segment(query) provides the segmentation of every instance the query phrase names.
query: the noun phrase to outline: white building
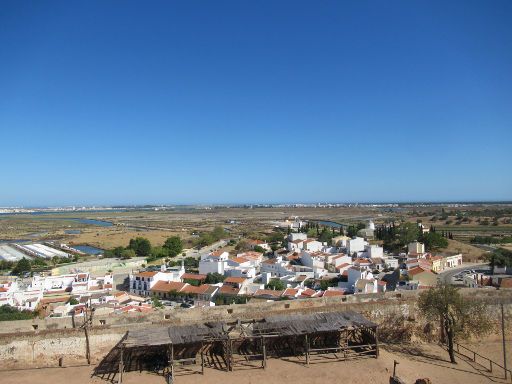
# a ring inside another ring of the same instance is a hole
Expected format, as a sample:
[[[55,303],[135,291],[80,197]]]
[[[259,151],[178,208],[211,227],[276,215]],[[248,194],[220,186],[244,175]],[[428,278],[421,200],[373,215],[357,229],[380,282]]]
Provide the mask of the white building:
[[[303,265],[312,268],[324,268],[326,263],[328,262],[327,257],[331,256],[333,255],[325,253],[318,251],[314,252],[303,250],[300,255],[300,259]]]
[[[408,244],[408,253],[411,255],[423,255],[425,252],[425,247],[423,243],[416,241],[413,242]]]
[[[350,256],[354,253],[363,252],[367,243],[364,239],[364,238],[359,237],[355,237],[347,241],[347,252]]]
[[[292,267],[290,265],[289,261],[283,259],[283,258],[279,256],[277,257],[268,259],[262,262],[260,266],[260,271],[263,275],[263,273],[269,273],[273,276],[279,277],[289,275],[293,275],[295,274]]]
[[[384,254],[384,252],[383,247],[376,245],[365,245],[364,251],[365,255],[365,257],[372,258],[383,258]]]
[[[224,275],[225,270],[228,268],[228,262],[229,256],[228,252],[222,251],[217,251],[204,255],[202,255],[199,264],[199,274],[218,273]]]
[[[157,282],[181,282],[181,276],[185,273],[185,269],[182,263],[181,267],[168,268],[162,267],[161,271],[145,271],[132,274],[129,275],[129,281],[130,293],[136,294],[142,296],[150,296],[150,291]]]

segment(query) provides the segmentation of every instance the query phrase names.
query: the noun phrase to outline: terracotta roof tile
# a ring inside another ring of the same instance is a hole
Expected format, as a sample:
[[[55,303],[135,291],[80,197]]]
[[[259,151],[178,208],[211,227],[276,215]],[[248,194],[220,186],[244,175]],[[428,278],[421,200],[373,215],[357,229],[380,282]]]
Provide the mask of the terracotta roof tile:
[[[179,292],[187,285],[186,283],[176,282],[172,282],[158,281],[150,290],[150,291],[161,292]]]

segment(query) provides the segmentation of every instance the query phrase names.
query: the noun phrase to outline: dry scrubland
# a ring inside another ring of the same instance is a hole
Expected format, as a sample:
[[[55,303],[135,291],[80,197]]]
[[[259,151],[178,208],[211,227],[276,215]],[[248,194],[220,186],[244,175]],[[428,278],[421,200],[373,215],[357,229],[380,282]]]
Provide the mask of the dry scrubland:
[[[397,370],[398,375],[408,383],[414,383],[414,379],[428,377],[434,384],[457,383],[471,384],[490,383],[506,383],[501,372],[490,373],[467,359],[459,358],[456,365],[450,364],[447,359],[447,353],[434,343],[381,348],[381,353],[378,359],[370,358],[359,360],[337,362],[325,359],[317,361],[306,367],[303,360],[298,358],[282,359],[269,359],[267,370],[257,369],[249,367],[239,367],[230,373],[207,368],[204,375],[181,372],[177,374],[176,384],[258,384],[262,383],[273,384],[286,384],[307,383],[311,384],[344,383],[387,384],[393,367],[393,360],[400,361]],[[77,367],[23,370],[23,371],[3,371],[1,383],[12,384],[24,384],[41,383],[68,384],[71,378],[74,383],[108,383],[108,381],[95,377],[91,377],[93,366],[88,366]],[[123,383],[130,384],[135,383],[159,384],[164,383],[163,377],[147,372],[130,372],[123,375]],[[482,354],[486,355],[495,350],[495,344],[482,343],[478,345]]]
[[[489,210],[489,206],[477,206],[454,208],[446,206],[444,211],[449,212],[460,210],[465,212],[472,222],[456,224],[456,216],[450,215],[446,220],[439,220],[443,207],[401,207],[397,209],[365,207],[318,208],[253,208],[180,209],[165,211],[88,212],[68,212],[59,214],[37,215],[0,216],[0,239],[58,239],[75,244],[87,244],[105,249],[127,245],[130,238],[141,236],[147,237],[154,245],[161,245],[167,237],[177,234],[186,240],[191,238],[193,232],[208,231],[219,224],[230,230],[233,237],[241,235],[258,235],[269,231],[278,222],[292,216],[309,219],[333,221],[349,224],[373,218],[378,224],[391,220],[422,221],[426,226],[434,225],[437,229],[451,231],[455,237],[446,251],[463,253],[467,261],[475,262],[485,254],[481,249],[468,244],[470,238],[476,235],[487,236],[505,234],[512,235],[512,224],[506,224],[510,217],[506,216],[499,218],[499,226],[487,225],[478,225],[477,218],[493,220],[491,216],[478,216]],[[114,227],[100,227],[62,219],[66,217],[83,218],[111,221]],[[503,205],[490,207],[495,210],[510,210],[510,206]],[[65,234],[68,229],[81,230],[79,235]],[[234,219],[237,224],[227,224]],[[451,226],[445,223],[453,220]],[[436,221],[431,220],[435,215]]]

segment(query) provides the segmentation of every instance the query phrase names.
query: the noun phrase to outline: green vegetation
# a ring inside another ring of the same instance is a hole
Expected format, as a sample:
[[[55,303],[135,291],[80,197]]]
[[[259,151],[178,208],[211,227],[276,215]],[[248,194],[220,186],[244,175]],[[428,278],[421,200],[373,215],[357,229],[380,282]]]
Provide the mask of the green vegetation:
[[[497,237],[489,236],[474,236],[470,241],[471,243],[476,244],[505,244],[512,243],[512,236]]]
[[[2,259],[1,261],[0,259],[0,270],[12,270],[16,264],[16,263],[11,261],[7,261]]]
[[[448,347],[448,352],[452,363],[456,363],[454,349],[454,341],[458,341],[473,336],[477,337],[483,336],[491,331],[492,323],[488,311],[484,302],[480,301],[464,299],[460,294],[457,288],[450,285],[441,285],[436,288],[424,291],[420,294],[418,302],[419,309],[428,320],[435,322],[441,322]]]
[[[178,236],[173,236],[168,238],[165,242],[163,246],[163,248],[167,250],[168,256],[173,257],[177,256],[183,249],[183,244],[181,238]]]
[[[235,249],[236,250],[240,252],[242,252],[250,250],[250,248],[249,243],[245,240],[241,240],[236,244]]]
[[[365,228],[365,224],[363,223],[359,223],[355,225],[350,225],[347,229],[347,236],[352,238],[352,237],[356,236],[358,231]]]
[[[116,248],[109,250],[105,250],[104,253],[104,257],[107,258],[120,258],[122,253],[123,252],[125,248],[123,247],[116,247]]]
[[[149,256],[147,260],[150,261],[152,261],[161,258],[167,258],[169,255],[168,249],[163,247],[158,246],[156,247],[152,247],[150,256]]]
[[[137,256],[135,250],[133,249],[126,249],[122,251],[121,255],[121,259],[129,259]]]
[[[340,278],[335,278],[331,279],[328,279],[330,280],[324,279],[320,280],[320,289],[325,291],[330,287],[337,287],[339,282],[341,281]]]
[[[224,281],[225,278],[226,277],[221,274],[215,272],[213,273],[208,273],[206,277],[205,283],[208,284],[215,284],[220,283]]]
[[[37,316],[37,313],[26,310],[21,311],[14,307],[8,305],[0,306],[0,321],[4,321],[23,320],[31,319]]]
[[[495,265],[496,266],[501,268],[504,267],[512,267],[512,251],[502,248],[498,248],[491,254],[490,259],[490,264],[493,269]]]
[[[332,239],[334,236],[333,232],[327,228],[325,226],[318,237],[318,241],[323,242],[330,244]]]
[[[430,250],[434,250],[448,247],[448,240],[444,237],[438,233],[434,232],[430,232],[419,236],[419,241],[423,242],[425,245],[426,249]]]
[[[198,246],[202,247],[210,245],[222,239],[227,237],[228,235],[224,229],[220,226],[216,226],[211,232],[204,232],[200,234],[198,238],[194,240],[194,246]]]
[[[218,305],[240,304],[244,304],[248,302],[249,301],[247,296],[243,295],[234,296],[219,294],[218,293],[215,297],[215,304]]]
[[[71,305],[75,305],[79,304],[79,302],[76,298],[72,297],[68,300],[68,302],[67,303]]]
[[[12,271],[12,274],[20,276],[24,274],[25,273],[30,272],[32,267],[30,261],[24,257],[20,260],[19,260],[15,266]]]
[[[275,228],[271,234],[267,235],[266,239],[265,239],[267,243],[271,246],[276,245],[277,247],[276,249],[280,247],[281,246],[285,236],[285,233],[279,228]]]
[[[268,284],[267,283],[265,287],[266,289],[277,290],[283,290],[286,288],[284,284],[281,280],[277,279],[271,279]]]
[[[153,295],[152,299],[152,303],[155,308],[162,308],[163,306],[163,305],[159,299],[156,295]]]
[[[375,235],[378,240],[383,240],[383,245],[385,249],[394,252],[398,252],[403,251],[408,244],[416,240],[425,244],[426,251],[437,250],[448,247],[447,237],[452,238],[453,237],[450,232],[437,233],[434,227],[430,227],[430,232],[423,234],[419,227],[418,223],[404,222],[398,225],[392,224],[384,227],[380,227],[376,229]]]
[[[149,256],[151,251],[151,244],[149,240],[145,238],[141,237],[136,237],[135,239],[131,239],[129,242],[128,248],[134,250],[137,256],[143,256],[141,257]]]
[[[253,250],[257,252],[259,252],[265,254],[266,252],[266,250],[260,246],[259,245],[255,245],[257,246],[254,246]]]

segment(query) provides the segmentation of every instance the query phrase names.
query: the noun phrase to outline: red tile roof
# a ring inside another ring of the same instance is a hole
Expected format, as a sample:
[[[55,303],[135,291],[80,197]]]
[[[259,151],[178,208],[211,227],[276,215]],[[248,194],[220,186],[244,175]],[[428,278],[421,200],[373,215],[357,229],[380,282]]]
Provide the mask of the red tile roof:
[[[208,285],[195,286],[191,285],[188,285],[184,287],[180,292],[190,294],[203,294],[209,290],[210,286]]]
[[[158,273],[159,272],[153,271],[143,271],[145,272],[140,272],[136,274],[135,275],[135,276],[142,277],[152,277]]]
[[[289,296],[294,297],[298,294],[299,290],[297,289],[292,288],[288,288],[284,290],[283,296]]]
[[[238,295],[240,291],[240,289],[232,286],[230,285],[222,285],[219,290],[220,295],[221,294],[228,295]]]
[[[431,272],[421,267],[417,266],[409,270],[408,273],[409,275],[413,275],[413,276],[420,273],[425,272]]]
[[[280,290],[260,289],[258,289],[254,294],[255,297],[260,296],[268,296],[272,297],[277,298],[281,297],[283,295],[284,291]]]
[[[207,276],[208,275],[203,274],[185,273],[181,276],[182,281],[183,280],[185,279],[192,280],[199,280],[197,281],[205,280]]]
[[[308,288],[306,289],[305,290],[301,292],[301,296],[305,296],[310,297],[314,295],[315,293],[316,295],[316,291],[312,289]]]
[[[323,293],[323,297],[327,297],[342,296],[344,295],[344,292],[337,290],[328,290]]]
[[[224,283],[236,283],[240,284],[246,281],[246,278],[244,277],[229,277],[224,280]]]
[[[248,242],[249,244],[258,245],[265,244],[267,243],[261,240],[256,239],[254,240],[249,240]]]
[[[241,257],[234,257],[229,260],[231,260],[236,263],[241,264],[248,262],[249,262],[249,260],[245,258]]]
[[[172,282],[158,281],[150,290],[150,291],[161,292],[180,292],[186,285],[186,283],[176,282]]]

